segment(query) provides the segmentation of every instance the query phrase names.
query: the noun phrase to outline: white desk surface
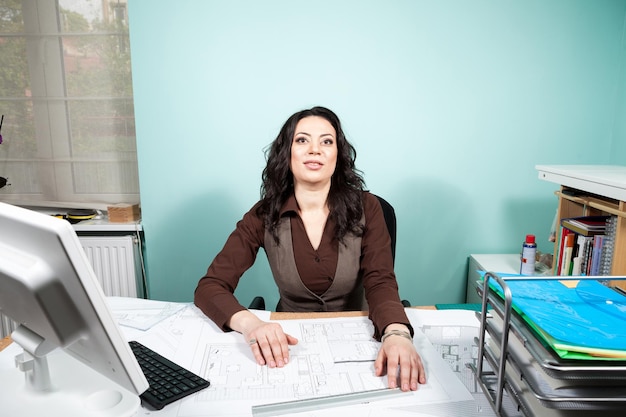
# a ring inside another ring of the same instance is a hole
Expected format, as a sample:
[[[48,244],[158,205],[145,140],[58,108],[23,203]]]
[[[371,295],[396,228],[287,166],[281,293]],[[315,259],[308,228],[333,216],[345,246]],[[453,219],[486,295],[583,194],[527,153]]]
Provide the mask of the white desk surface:
[[[367,325],[366,340],[358,337],[345,343],[349,351],[361,350],[377,352],[377,343],[371,340],[371,322],[363,316],[326,319],[284,320],[279,321],[286,331],[299,337],[300,343],[293,348],[292,361],[285,368],[272,370],[255,364],[247,345],[237,333],[223,333],[193,305],[114,297],[108,299],[114,316],[126,325],[119,326],[128,340],[137,340],[192,371],[209,378],[211,387],[166,407],[158,412],[141,408],[138,416],[190,417],[194,416],[247,417],[252,415],[251,405],[287,401],[284,396],[270,397],[280,390],[304,389],[303,381],[315,382],[323,395],[323,389],[340,389],[348,385],[361,384],[361,390],[386,388],[386,377],[374,377],[372,361],[335,363],[332,372],[325,374],[323,385],[319,373],[313,376],[316,367],[323,365],[323,358],[329,348],[325,343],[333,343],[330,350],[337,349],[337,340],[330,338],[343,334],[342,325],[348,330]],[[415,344],[426,365],[428,382],[416,391],[389,399],[375,400],[368,404],[345,405],[302,412],[289,412],[282,415],[317,417],[335,416],[342,412],[357,413],[366,416],[417,416],[417,410],[430,416],[458,415],[494,416],[493,412],[464,363],[475,361],[476,351],[473,338],[478,334],[479,324],[472,310],[423,310],[408,308],[407,313],[416,331]],[[19,348],[13,344],[0,353],[0,366],[7,366]],[[254,384],[259,384],[257,391],[262,397],[253,399],[245,395]],[[262,319],[270,320],[270,312],[257,312]]]
[[[540,179],[595,194],[608,197],[617,200],[626,201],[626,166],[612,165],[535,165]]]
[[[521,259],[521,255],[519,254],[471,254],[470,256],[481,266],[491,272],[508,273],[513,273],[511,274],[519,273]]]

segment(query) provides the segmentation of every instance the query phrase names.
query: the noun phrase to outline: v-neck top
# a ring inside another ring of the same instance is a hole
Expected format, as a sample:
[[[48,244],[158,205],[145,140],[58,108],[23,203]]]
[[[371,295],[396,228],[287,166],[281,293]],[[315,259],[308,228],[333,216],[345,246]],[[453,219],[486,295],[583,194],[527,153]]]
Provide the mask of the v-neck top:
[[[255,213],[261,202],[257,202],[239,221],[223,247],[208,268],[207,272],[200,280],[195,292],[194,303],[223,330],[229,330],[226,324],[232,315],[245,308],[236,299],[233,294],[241,276],[254,264],[259,248],[265,247],[265,228],[262,219]],[[365,227],[361,241],[360,272],[369,308],[369,316],[375,326],[375,337],[379,337],[386,326],[392,323],[401,323],[411,327],[399,297],[391,250],[391,242],[380,204],[377,198],[369,192],[363,192],[362,198],[364,211]],[[334,237],[335,222],[329,217],[326,223],[320,244],[317,250],[313,249],[301,219],[298,214],[298,206],[294,195],[291,195],[280,210],[280,217],[289,217],[295,264],[300,278],[307,289],[318,295],[323,294],[332,284],[338,261],[339,243]]]
[[[326,290],[319,294],[311,291],[301,278],[295,260],[295,254],[292,239],[291,220],[289,216],[285,216],[280,219],[276,229],[278,242],[268,230],[265,234],[265,250],[274,280],[278,288],[280,297],[275,311],[309,312],[314,311],[345,311],[349,310],[364,311],[368,309],[364,295],[364,288],[360,271],[361,236],[349,232],[338,245],[337,267]],[[359,222],[364,225],[364,215]]]

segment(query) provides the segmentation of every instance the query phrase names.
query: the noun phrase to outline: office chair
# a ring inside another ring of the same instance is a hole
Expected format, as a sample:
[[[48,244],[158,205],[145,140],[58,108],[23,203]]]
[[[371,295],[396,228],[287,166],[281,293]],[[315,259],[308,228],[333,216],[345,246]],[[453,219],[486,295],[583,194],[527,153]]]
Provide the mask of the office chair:
[[[391,238],[391,244],[392,256],[395,266],[396,241],[396,237],[397,223],[396,218],[395,211],[392,205],[383,198],[377,195],[376,195],[381,205],[386,224]],[[407,300],[401,300],[404,307],[410,307],[411,303]]]
[[[397,223],[396,218],[395,211],[392,205],[383,198],[375,194],[381,205],[386,225],[391,239],[391,243],[392,257],[395,265],[396,238]]]
[[[392,205],[382,197],[375,195],[378,199],[382,208],[385,221],[391,240],[392,259],[395,265],[396,239],[397,222],[396,219],[395,211]],[[264,298],[260,296],[256,296],[252,301],[248,307],[251,309],[265,310],[265,303]],[[406,307],[410,306],[410,302],[406,300],[402,300],[402,304]]]

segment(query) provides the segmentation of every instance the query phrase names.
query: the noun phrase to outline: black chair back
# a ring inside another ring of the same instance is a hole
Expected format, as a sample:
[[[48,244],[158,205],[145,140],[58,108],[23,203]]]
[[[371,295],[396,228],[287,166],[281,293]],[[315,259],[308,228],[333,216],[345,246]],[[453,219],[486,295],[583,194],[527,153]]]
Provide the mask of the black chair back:
[[[395,211],[393,207],[390,203],[380,196],[376,195],[381,205],[383,212],[386,224],[391,238],[391,244],[392,256],[395,264],[396,240],[396,235],[397,223],[396,218]]]

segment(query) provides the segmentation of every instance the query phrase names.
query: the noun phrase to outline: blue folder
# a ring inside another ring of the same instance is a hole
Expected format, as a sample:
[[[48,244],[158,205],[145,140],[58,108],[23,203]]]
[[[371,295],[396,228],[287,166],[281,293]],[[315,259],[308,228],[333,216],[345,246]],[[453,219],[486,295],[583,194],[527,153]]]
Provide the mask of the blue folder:
[[[505,282],[512,292],[513,309],[520,314],[528,324],[541,334],[544,339],[561,357],[572,358],[625,359],[626,355],[626,297],[612,289],[595,280],[568,281],[569,285],[554,279]],[[495,280],[490,280],[490,287],[502,296],[502,289]],[[505,273],[501,276],[506,280]]]

